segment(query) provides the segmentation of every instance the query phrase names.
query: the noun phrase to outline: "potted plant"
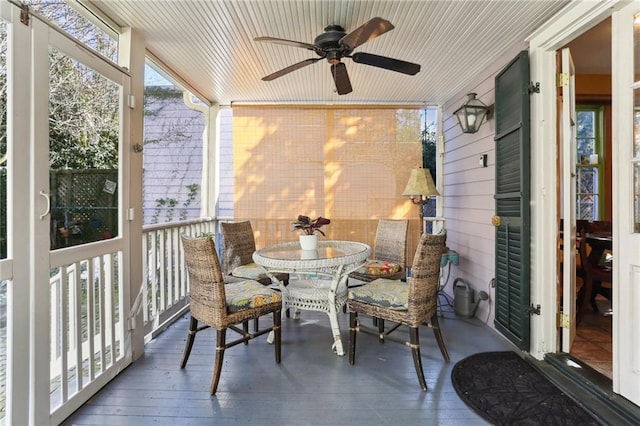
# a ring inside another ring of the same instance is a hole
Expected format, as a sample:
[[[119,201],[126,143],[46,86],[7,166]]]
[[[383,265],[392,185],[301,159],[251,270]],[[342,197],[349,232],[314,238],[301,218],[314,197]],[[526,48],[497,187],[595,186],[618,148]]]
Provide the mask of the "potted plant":
[[[299,215],[296,221],[292,223],[293,227],[292,230],[295,231],[299,230],[303,232],[300,235],[300,243],[303,250],[317,250],[317,236],[316,231],[324,236],[326,236],[324,232],[320,229],[322,226],[330,224],[330,220],[321,216],[313,220],[309,217],[304,215]]]

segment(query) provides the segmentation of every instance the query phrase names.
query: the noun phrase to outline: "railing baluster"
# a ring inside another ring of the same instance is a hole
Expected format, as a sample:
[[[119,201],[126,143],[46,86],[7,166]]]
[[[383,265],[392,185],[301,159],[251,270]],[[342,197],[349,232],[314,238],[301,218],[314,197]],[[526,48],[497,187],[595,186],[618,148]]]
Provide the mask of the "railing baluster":
[[[172,303],[173,306],[182,299],[184,295],[181,291],[180,266],[181,266],[179,253],[181,244],[179,235],[180,231],[180,228],[175,228],[171,231],[172,235],[172,269],[173,279],[174,297]]]
[[[149,317],[149,321],[154,321],[158,311],[158,291],[157,286],[159,282],[158,273],[158,247],[157,230],[150,233],[151,244],[150,262],[149,266],[151,293],[151,311]]]
[[[173,305],[174,297],[173,285],[174,281],[173,268],[173,234],[172,229],[166,229],[165,232],[166,243],[164,252],[166,261],[165,265],[166,279],[167,300],[166,309]]]
[[[143,318],[143,323],[147,323],[149,320],[150,313],[147,301],[149,300],[149,258],[152,254],[150,252],[151,248],[149,242],[150,238],[150,234],[143,234],[142,243],[142,272],[143,276],[142,291],[143,302],[142,306]],[[155,250],[153,250],[153,254],[155,254]]]
[[[117,278],[114,270],[115,268],[115,260],[112,254],[107,254],[108,263],[109,267],[108,271],[109,275],[109,283],[111,283],[109,290],[108,306],[110,315],[109,318],[109,332],[111,356],[111,364],[114,364],[117,358],[118,350],[117,352],[116,329],[116,322],[118,303],[116,299],[115,288],[114,283]]]
[[[159,239],[160,237],[159,246],[159,281],[160,299],[159,308],[162,312],[167,308],[165,290],[166,282],[166,234],[165,230],[160,232]],[[156,325],[159,324],[159,320],[155,318]]]
[[[61,275],[61,312],[62,316],[61,321],[61,368],[60,375],[61,397],[61,402],[64,403],[68,400],[68,355],[69,345],[68,330],[69,316],[68,312],[69,306],[69,274],[73,269],[73,265],[68,267],[62,267],[63,272]]]
[[[100,373],[104,372],[106,369],[106,353],[105,349],[106,343],[106,336],[105,329],[106,325],[105,316],[105,305],[106,283],[106,266],[104,257],[101,257],[101,263],[99,287],[98,289],[99,295],[99,310],[100,314],[99,316],[100,332],[99,334],[100,338],[99,342],[100,358]]]
[[[99,258],[93,258],[88,261],[87,276],[87,322],[86,322],[88,350],[88,365],[89,383],[95,379],[95,367],[94,363],[95,357],[95,347],[94,343],[95,333],[95,281],[94,283],[96,261],[99,261]]]
[[[81,275],[83,263],[87,264],[85,261],[76,262],[74,284],[73,288],[74,294],[72,308],[74,313],[73,318],[73,325],[70,332],[74,334],[75,345],[73,347],[75,351],[76,391],[77,393],[83,388],[82,371],[82,298],[83,300],[82,291],[83,280]]]

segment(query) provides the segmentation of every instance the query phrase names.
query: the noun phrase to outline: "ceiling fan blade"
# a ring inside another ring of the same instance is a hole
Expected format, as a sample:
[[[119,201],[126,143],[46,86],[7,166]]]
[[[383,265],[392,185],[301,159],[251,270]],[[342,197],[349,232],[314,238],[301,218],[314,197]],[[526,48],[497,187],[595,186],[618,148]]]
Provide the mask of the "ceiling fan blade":
[[[268,42],[278,44],[286,45],[295,47],[299,47],[315,51],[317,47],[312,44],[296,41],[271,37],[256,37],[253,41],[262,42]]]
[[[352,92],[352,88],[345,64],[340,62],[341,63],[333,64],[331,66],[331,70],[334,80],[338,95],[344,95]]]
[[[266,76],[261,79],[264,81],[271,81],[282,76],[311,64],[312,64],[323,58],[310,58],[292,65]]]
[[[375,17],[340,39],[339,44],[345,47],[349,50],[352,50],[361,45],[395,28],[389,21],[379,17]]]
[[[351,57],[354,62],[377,67],[410,75],[416,75],[422,67],[418,64],[382,56],[361,52],[359,52],[352,55]]]

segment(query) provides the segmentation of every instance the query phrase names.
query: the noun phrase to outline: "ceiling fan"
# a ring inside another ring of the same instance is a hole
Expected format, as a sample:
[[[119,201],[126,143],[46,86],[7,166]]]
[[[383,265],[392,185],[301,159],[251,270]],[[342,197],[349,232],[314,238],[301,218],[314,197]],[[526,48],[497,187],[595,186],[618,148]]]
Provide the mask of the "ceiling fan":
[[[353,31],[347,34],[341,25],[330,25],[325,28],[323,33],[316,37],[313,44],[271,37],[257,37],[253,41],[268,42],[304,48],[315,52],[319,57],[315,58],[310,58],[289,66],[262,78],[263,81],[270,81],[326,58],[331,65],[331,72],[338,95],[344,95],[352,92],[352,88],[345,64],[341,62],[341,58],[351,58],[354,62],[381,68],[410,75],[415,75],[420,71],[421,65],[387,57],[362,52],[352,53],[355,48],[395,28],[389,21],[376,16]]]

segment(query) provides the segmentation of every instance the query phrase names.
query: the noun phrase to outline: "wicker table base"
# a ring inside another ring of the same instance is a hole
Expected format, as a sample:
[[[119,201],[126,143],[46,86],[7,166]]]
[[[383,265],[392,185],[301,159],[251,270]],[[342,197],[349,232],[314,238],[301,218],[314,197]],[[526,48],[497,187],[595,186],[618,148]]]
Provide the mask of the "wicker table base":
[[[334,341],[332,348],[339,356],[345,355],[338,320],[338,313],[346,302],[347,294],[346,282],[348,275],[362,265],[368,257],[371,251],[368,245],[356,242],[340,241],[319,241],[317,250],[311,255],[301,250],[298,242],[281,244],[264,248],[255,252],[253,256],[254,262],[266,268],[273,281],[283,293],[283,314],[289,308],[304,310],[312,310],[326,312],[330,320]],[[285,286],[274,277],[276,272],[285,272],[290,274],[289,284]]]

